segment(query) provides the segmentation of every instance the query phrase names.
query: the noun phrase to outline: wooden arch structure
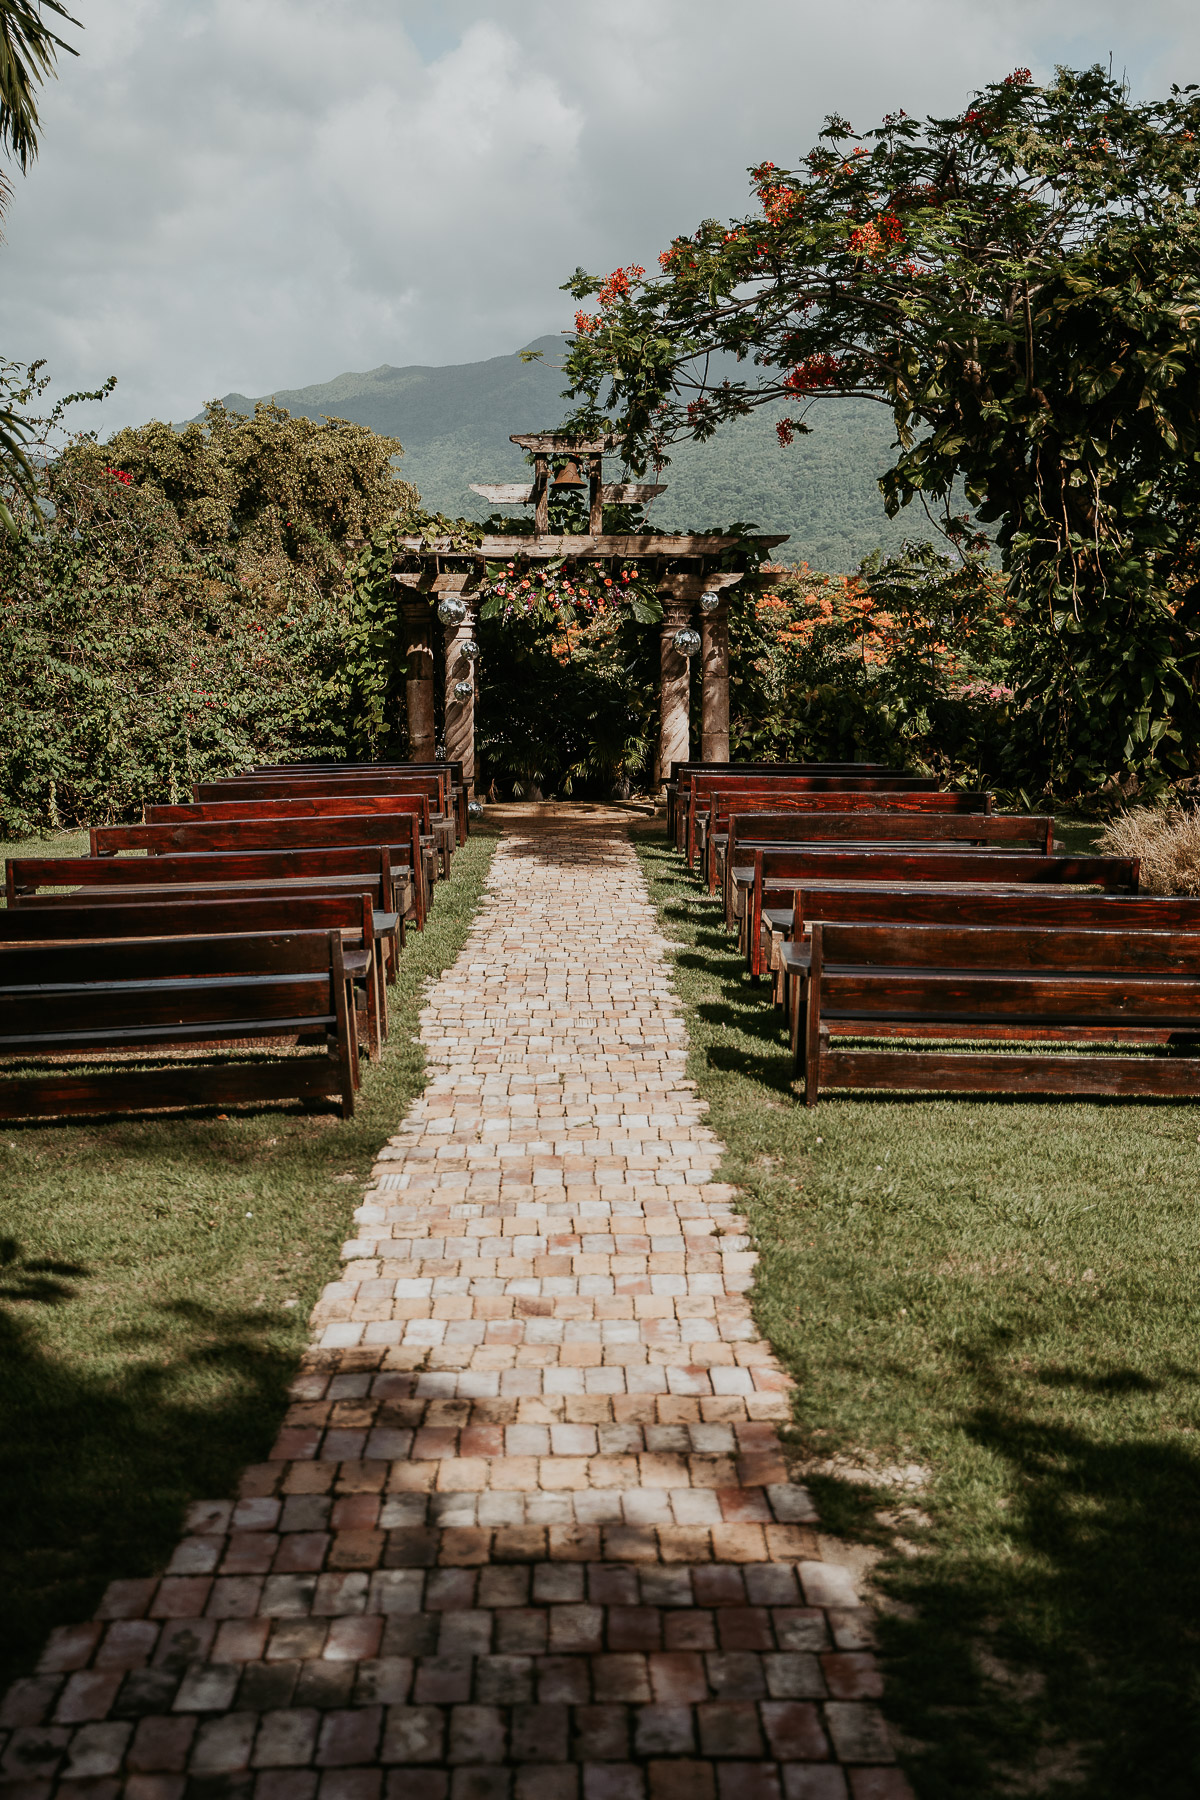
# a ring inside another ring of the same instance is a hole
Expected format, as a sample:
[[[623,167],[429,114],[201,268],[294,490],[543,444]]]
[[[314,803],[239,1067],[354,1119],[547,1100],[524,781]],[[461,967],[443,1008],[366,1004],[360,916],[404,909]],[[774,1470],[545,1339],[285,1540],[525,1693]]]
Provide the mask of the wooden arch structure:
[[[466,783],[474,785],[474,689],[472,663],[463,652],[474,636],[478,597],[488,561],[562,562],[593,565],[604,560],[636,564],[654,582],[661,604],[659,721],[655,781],[666,781],[673,762],[689,760],[691,659],[676,647],[676,635],[690,626],[699,606],[702,719],[701,760],[715,762],[729,759],[729,653],[727,591],[742,580],[747,547],[771,548],[786,541],[786,536],[737,537],[720,535],[604,534],[603,505],[644,503],[665,490],[657,484],[603,482],[602,458],[615,447],[613,438],[590,440],[553,434],[513,435],[511,441],[534,456],[532,483],[472,484],[472,490],[495,502],[533,506],[535,532],[528,537],[492,536],[465,548],[451,539],[401,538],[393,571],[402,619],[407,660],[406,700],[410,755],[419,762],[435,757],[434,653],[435,607],[445,596],[457,595],[466,606],[462,618],[444,627],[445,757],[462,762]],[[556,479],[566,486],[589,489],[589,531],[586,536],[549,533],[549,496]],[[552,461],[565,458],[568,467],[553,477]]]

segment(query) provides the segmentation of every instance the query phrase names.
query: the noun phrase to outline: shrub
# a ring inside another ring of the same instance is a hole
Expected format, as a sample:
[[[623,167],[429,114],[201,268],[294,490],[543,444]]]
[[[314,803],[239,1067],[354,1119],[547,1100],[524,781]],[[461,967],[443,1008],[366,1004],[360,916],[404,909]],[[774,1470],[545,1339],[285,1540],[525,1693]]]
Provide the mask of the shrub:
[[[353,646],[362,634],[345,571],[362,540],[420,500],[393,471],[398,442],[336,419],[319,424],[261,404],[251,420],[212,405],[204,422],[178,432],[159,422],[118,433],[104,446],[89,437],[77,438],[42,467],[43,510],[23,512],[24,536],[0,539],[0,711],[6,727],[0,750],[0,832],[19,836],[47,826],[99,822],[134,815],[146,801],[187,796],[193,781],[223,774],[252,760],[303,754],[345,754],[354,707]]]

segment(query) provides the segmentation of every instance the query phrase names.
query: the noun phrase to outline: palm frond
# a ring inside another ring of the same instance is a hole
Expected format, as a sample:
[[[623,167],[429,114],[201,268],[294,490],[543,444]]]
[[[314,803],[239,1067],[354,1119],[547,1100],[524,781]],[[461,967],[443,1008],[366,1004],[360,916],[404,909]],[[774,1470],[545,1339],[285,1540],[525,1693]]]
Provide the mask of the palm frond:
[[[57,0],[0,0],[0,149],[10,154],[24,172],[38,150],[38,116],[34,90],[45,80],[54,75],[58,50],[76,56],[75,49],[50,29],[43,15],[46,11],[82,29],[79,21]],[[0,210],[9,194],[9,184],[0,177]]]

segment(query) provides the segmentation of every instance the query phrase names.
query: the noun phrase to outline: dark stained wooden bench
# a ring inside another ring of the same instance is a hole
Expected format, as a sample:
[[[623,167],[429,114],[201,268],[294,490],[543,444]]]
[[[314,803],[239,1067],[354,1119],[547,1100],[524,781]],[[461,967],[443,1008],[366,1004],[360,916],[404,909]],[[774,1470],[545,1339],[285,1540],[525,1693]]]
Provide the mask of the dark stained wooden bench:
[[[770,909],[770,923],[790,934],[778,941],[780,997],[787,1011],[792,1052],[799,1057],[803,1022],[805,988],[811,955],[810,927],[815,923],[920,925],[950,928],[1057,929],[1200,934],[1200,899],[1131,895],[1035,886],[999,892],[967,884],[926,884],[896,887],[873,882],[845,885],[818,883],[796,889],[791,909]]]
[[[289,797],[261,800],[243,799],[151,805],[144,809],[143,824],[174,824],[235,819],[274,818],[315,818],[417,812],[421,833],[429,847],[437,846],[443,875],[449,875],[454,835],[453,820],[438,821],[431,812],[428,795],[393,794]]]
[[[1139,1096],[1200,1095],[1200,933],[1082,930],[1066,927],[964,927],[817,923],[812,928],[801,1065],[809,1107],[829,1088]],[[1107,1041],[1129,1048],[1149,1040],[1172,1054],[1061,1054],[1034,1045]],[[866,1041],[897,1024],[915,1034],[888,1047],[834,1045],[833,1032]],[[968,1045],[986,1032],[1005,1040],[1001,1051],[946,1047],[946,1038]],[[914,1040],[924,1031],[943,1039],[931,1045]]]
[[[346,1119],[353,1115],[359,1056],[351,1034],[341,931],[139,940],[105,944],[0,945],[0,1117],[17,1118],[335,1096]],[[215,1047],[267,1039],[315,1039],[325,1047],[315,1055],[279,1053],[223,1060]],[[81,1068],[64,1059],[82,1056],[92,1065],[121,1059],[116,1069]]]
[[[855,811],[947,815],[992,813],[994,796],[986,791],[964,792],[890,791],[802,794],[752,792],[710,795],[696,813],[695,826],[698,853],[703,859],[710,892],[722,885],[730,817],[767,816],[781,819],[792,813],[807,816],[824,811],[848,813]]]
[[[1054,837],[1054,818],[1041,815],[1011,815],[929,812],[901,809],[873,811],[861,810],[846,813],[797,811],[785,814],[731,813],[724,855],[720,860],[722,879],[734,866],[747,866],[757,849],[782,850],[811,843],[884,844],[936,845],[1020,849],[1047,854],[1063,847]],[[729,912],[728,884],[722,880]]]
[[[343,936],[343,961],[350,993],[361,987],[364,998],[364,1040],[373,1061],[378,1059],[388,1029],[382,948],[388,937],[393,937],[401,922],[396,914],[379,914],[367,894],[350,892],[302,897],[212,898],[210,889],[203,898],[185,900],[149,899],[130,904],[122,894],[119,904],[26,905],[0,910],[0,944],[41,944],[129,939],[338,929]]]
[[[676,807],[680,808],[686,815],[688,790],[694,775],[761,775],[770,780],[787,775],[822,774],[846,774],[887,772],[887,765],[870,762],[815,761],[811,762],[770,762],[739,760],[706,762],[694,759],[684,761],[672,760],[669,777],[664,785],[667,808],[667,835],[675,840]]]
[[[375,774],[344,772],[298,774],[284,773],[245,775],[194,785],[194,801],[246,798],[267,799],[324,795],[398,793],[409,795],[420,792],[428,798],[438,824],[453,826],[467,818],[466,803],[461,790],[453,790],[447,776],[435,774],[419,775],[395,773],[384,770]],[[456,827],[456,841],[463,841]]]
[[[1037,884],[1096,887],[1107,891],[1137,892],[1139,867],[1138,860],[1104,856],[1035,855],[1020,851],[894,849],[890,847],[815,846],[797,850],[755,850],[752,865],[733,867],[733,884],[741,899],[742,944],[752,976],[757,978],[763,970],[762,930],[764,906],[788,906],[796,890],[819,880],[883,882],[893,886],[916,882],[948,882],[1012,887]]]
[[[272,818],[196,822],[173,825],[138,825],[92,828],[92,855],[109,865],[124,851],[147,850],[147,859],[157,863],[162,857],[194,854],[289,853],[328,849],[386,847],[394,868],[405,867],[411,876],[416,924],[423,930],[428,906],[427,868],[416,813],[286,819]]]
[[[677,847],[685,853],[689,868],[694,865],[697,849],[696,820],[698,812],[714,800],[734,797],[742,793],[792,795],[799,796],[822,793],[925,793],[938,791],[939,783],[933,779],[883,772],[863,774],[824,774],[780,777],[768,783],[757,777],[752,778],[698,775],[694,777],[689,790],[687,812],[677,818]]]

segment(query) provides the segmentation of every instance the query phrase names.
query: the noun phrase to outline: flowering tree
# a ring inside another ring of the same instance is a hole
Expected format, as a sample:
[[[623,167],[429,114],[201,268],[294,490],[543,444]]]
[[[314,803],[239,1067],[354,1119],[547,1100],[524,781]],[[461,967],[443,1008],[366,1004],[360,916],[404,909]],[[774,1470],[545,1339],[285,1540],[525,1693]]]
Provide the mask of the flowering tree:
[[[781,444],[807,431],[807,408],[824,396],[867,396],[892,409],[899,454],[881,484],[889,513],[916,499],[935,504],[952,536],[970,540],[970,520],[948,516],[955,480],[993,533],[1012,578],[1022,698],[1041,772],[1060,784],[1092,785],[1113,775],[1194,768],[1200,736],[1196,469],[1200,458],[1200,235],[1195,206],[1200,175],[1200,100],[1192,87],[1142,106],[1099,68],[1059,72],[1043,87],[1023,68],[978,93],[960,116],[919,122],[899,112],[863,134],[835,117],[798,171],[765,164],[752,171],[756,211],[727,225],[710,219],[663,251],[657,277],[634,265],[599,280],[579,270],[568,287],[581,303],[567,369],[577,407],[569,427],[592,432],[614,422],[634,467],[661,466],[676,440],[709,437],[724,420],[764,405],[777,408]],[[723,374],[731,356],[751,367],[733,379]]]

